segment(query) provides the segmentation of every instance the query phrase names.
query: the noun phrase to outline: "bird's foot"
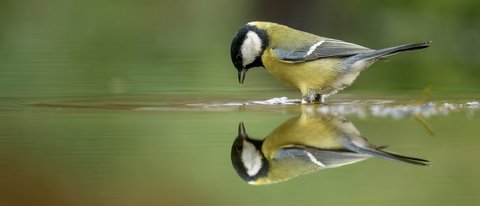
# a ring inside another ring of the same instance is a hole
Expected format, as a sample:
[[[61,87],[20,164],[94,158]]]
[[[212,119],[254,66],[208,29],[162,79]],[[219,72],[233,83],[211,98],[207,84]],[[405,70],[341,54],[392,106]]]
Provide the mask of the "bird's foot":
[[[310,104],[314,103],[314,101],[315,99],[313,95],[306,95],[302,97],[302,99],[301,103],[304,104]]]
[[[304,104],[325,104],[325,97],[327,96],[320,94],[308,94],[310,95],[303,96],[302,99],[301,103]]]
[[[315,102],[317,102],[321,104],[325,104],[325,101],[326,95],[319,94],[315,94]]]

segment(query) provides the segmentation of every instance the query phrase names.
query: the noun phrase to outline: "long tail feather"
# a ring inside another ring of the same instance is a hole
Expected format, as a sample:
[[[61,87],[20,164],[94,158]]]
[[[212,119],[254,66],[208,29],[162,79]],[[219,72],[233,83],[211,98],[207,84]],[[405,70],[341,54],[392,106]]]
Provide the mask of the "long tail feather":
[[[405,156],[396,154],[381,150],[377,149],[369,148],[358,148],[359,152],[367,154],[373,156],[386,159],[398,161],[416,165],[426,166],[430,165],[428,160],[412,157]]]
[[[384,146],[380,147],[376,147],[372,145],[371,145],[367,142],[363,142],[363,143],[355,141],[351,141],[353,142],[345,142],[344,145],[347,149],[355,152],[372,156],[389,160],[393,160],[407,163],[411,164],[424,166],[428,166],[430,162],[427,160],[419,158],[405,156],[396,154],[386,151],[382,149],[386,147]]]
[[[429,47],[430,41],[425,41],[427,42],[415,43],[392,47],[376,50],[370,52],[359,54],[357,55],[359,60],[364,60],[373,59],[384,58],[391,55],[401,52],[415,50],[421,49]]]

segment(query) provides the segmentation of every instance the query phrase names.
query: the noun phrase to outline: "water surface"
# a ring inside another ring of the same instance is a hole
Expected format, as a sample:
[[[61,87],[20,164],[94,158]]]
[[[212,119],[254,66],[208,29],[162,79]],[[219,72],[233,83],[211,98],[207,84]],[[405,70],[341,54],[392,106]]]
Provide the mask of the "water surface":
[[[477,163],[479,141],[478,136],[480,119],[475,105],[466,101],[448,100],[409,105],[407,100],[384,99],[332,100],[329,105],[309,106],[294,104],[266,104],[251,103],[258,100],[206,99],[159,98],[150,96],[110,97],[83,96],[79,97],[10,99],[2,104],[0,119],[1,134],[0,138],[1,192],[0,200],[3,205],[27,205],[41,202],[45,205],[207,205],[316,205],[321,204],[356,205],[474,205],[480,202],[478,195],[480,188],[480,167]],[[378,159],[370,159],[354,164],[305,175],[285,182],[264,186],[247,185],[235,172],[230,161],[230,148],[237,134],[238,122],[243,121],[247,126],[249,135],[253,138],[262,139],[283,122],[306,111],[322,114],[331,113],[344,116],[350,120],[364,136],[377,145],[390,145],[389,149],[400,154],[423,158],[431,161],[431,167],[421,167]]]

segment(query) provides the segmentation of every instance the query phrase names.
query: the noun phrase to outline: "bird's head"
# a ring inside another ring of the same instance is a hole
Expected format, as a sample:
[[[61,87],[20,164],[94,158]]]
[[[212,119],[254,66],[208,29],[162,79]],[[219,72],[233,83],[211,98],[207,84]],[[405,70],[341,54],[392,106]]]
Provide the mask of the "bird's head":
[[[267,160],[264,156],[261,150],[263,141],[259,140],[250,139],[246,133],[245,128],[243,123],[241,122],[238,129],[238,135],[234,142],[232,146],[231,153],[231,158],[232,164],[235,170],[240,177],[245,181],[250,184],[254,184],[257,179],[267,176],[269,168],[269,165]]]
[[[232,62],[238,71],[238,75],[239,83],[243,84],[246,72],[253,67],[258,67],[263,66],[261,56],[266,48],[268,44],[268,36],[267,31],[256,26],[254,21],[243,26],[235,35],[232,42],[231,47],[231,56]]]

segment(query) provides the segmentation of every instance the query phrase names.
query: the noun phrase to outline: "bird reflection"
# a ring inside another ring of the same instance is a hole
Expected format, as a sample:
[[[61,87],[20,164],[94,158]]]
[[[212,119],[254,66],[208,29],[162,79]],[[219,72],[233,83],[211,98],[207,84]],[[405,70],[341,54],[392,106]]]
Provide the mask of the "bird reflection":
[[[404,156],[385,151],[385,147],[377,147],[369,143],[360,133],[351,122],[341,116],[321,114],[304,113],[301,115],[290,119],[280,125],[263,140],[252,139],[247,135],[244,124],[241,122],[238,129],[238,135],[232,146],[231,153],[231,158],[233,166],[240,177],[250,184],[259,185],[268,184],[285,181],[300,175],[308,174],[322,169],[333,168],[362,161],[370,157],[377,157],[389,160],[393,160],[421,166],[428,165],[429,161],[417,158]]]

